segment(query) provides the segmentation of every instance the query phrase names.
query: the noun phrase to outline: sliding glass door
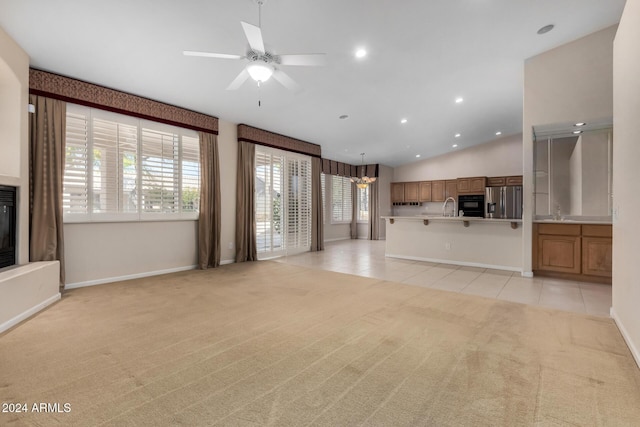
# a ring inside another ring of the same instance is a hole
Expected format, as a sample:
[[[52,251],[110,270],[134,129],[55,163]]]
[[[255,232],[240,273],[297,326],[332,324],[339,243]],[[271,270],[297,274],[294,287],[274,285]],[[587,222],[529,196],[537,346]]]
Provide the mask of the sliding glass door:
[[[259,259],[263,259],[309,251],[311,242],[311,163],[309,157],[284,151],[256,145],[256,181],[255,185],[257,249]]]

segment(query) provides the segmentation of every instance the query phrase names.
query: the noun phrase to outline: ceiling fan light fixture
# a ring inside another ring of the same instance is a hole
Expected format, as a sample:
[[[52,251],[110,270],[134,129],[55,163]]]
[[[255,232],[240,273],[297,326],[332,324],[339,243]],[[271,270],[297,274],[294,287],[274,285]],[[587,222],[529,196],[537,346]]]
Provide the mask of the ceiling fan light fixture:
[[[275,68],[270,64],[265,63],[253,62],[248,65],[246,69],[252,79],[257,82],[266,82],[274,74]]]

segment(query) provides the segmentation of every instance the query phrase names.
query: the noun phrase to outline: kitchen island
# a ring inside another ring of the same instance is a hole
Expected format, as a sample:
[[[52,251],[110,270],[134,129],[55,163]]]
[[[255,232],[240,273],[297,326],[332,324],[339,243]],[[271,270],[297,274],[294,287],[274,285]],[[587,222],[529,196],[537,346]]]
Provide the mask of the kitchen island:
[[[523,237],[520,219],[489,219],[474,217],[451,217],[420,215],[416,216],[381,216],[386,222],[386,244],[385,255],[389,257],[497,269],[522,272]]]

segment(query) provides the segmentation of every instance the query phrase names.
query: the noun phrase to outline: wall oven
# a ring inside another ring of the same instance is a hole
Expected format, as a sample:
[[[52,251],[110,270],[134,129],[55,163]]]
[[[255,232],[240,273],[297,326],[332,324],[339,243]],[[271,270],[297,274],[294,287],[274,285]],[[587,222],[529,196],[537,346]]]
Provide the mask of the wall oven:
[[[459,211],[462,211],[463,216],[472,217],[484,217],[484,195],[460,195],[458,198],[458,207]]]

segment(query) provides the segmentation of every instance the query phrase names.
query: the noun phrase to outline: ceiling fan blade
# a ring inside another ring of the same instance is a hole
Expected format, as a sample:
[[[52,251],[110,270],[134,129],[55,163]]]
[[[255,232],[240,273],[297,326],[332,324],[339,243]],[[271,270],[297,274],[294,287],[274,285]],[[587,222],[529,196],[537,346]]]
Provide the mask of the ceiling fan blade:
[[[279,55],[280,60],[280,64],[284,65],[303,66],[322,66],[326,65],[326,54],[286,54],[284,55]]]
[[[231,83],[226,89],[229,90],[235,90],[239,88],[249,77],[249,74],[245,67],[239,74]]]
[[[259,53],[265,53],[265,49],[263,40],[260,28],[251,24],[241,21],[242,26],[251,49]]]
[[[285,73],[283,71],[276,69],[273,74],[273,78],[282,84],[286,88],[295,92],[299,92],[301,90],[301,86]]]
[[[191,51],[183,51],[183,54],[186,56],[209,57],[213,58],[230,59],[240,59],[244,58],[243,56],[230,54],[214,53],[207,52]]]

